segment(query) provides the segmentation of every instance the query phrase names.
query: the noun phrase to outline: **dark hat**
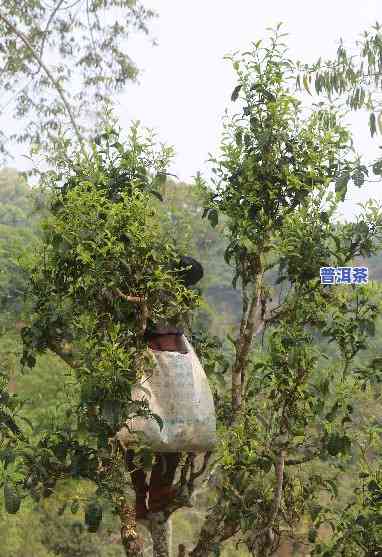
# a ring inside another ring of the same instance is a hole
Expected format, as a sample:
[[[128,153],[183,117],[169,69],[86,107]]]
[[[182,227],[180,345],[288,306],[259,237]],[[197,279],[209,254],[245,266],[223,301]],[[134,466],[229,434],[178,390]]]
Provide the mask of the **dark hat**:
[[[182,270],[177,273],[177,276],[186,287],[192,286],[196,284],[200,280],[201,280],[204,274],[203,268],[201,264],[193,258],[188,256],[181,256],[179,260],[176,263],[176,268],[182,268]]]

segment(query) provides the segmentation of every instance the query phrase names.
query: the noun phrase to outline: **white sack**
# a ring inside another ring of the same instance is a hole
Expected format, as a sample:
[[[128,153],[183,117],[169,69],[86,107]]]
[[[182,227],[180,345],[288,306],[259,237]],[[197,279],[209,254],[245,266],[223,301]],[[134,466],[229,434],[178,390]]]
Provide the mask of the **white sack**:
[[[214,405],[212,393],[205,373],[197,356],[188,340],[183,336],[188,351],[186,355],[178,352],[149,350],[156,363],[155,367],[148,375],[144,375],[140,382],[145,391],[132,387],[132,400],[139,400],[147,398],[151,412],[159,415],[163,421],[163,428],[160,432],[159,424],[153,419],[138,417],[129,419],[127,423],[132,431],[141,431],[145,436],[145,443],[157,452],[205,452],[213,449],[216,444],[216,422]],[[134,436],[124,427],[117,434],[120,441],[128,448],[134,444]]]

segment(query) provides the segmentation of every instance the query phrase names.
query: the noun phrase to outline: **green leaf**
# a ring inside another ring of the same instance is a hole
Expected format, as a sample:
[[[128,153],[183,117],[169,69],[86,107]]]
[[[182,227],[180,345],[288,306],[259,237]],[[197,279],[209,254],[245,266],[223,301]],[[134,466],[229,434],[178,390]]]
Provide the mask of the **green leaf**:
[[[317,94],[319,94],[321,90],[321,76],[319,75],[318,74],[315,80],[315,89]]]
[[[163,202],[163,197],[158,191],[154,190],[149,190],[150,195],[151,194],[157,198],[162,202]]]
[[[240,276],[241,275],[237,272],[235,272],[235,274],[232,280],[232,286],[235,290],[237,287],[237,281],[239,280]]]
[[[214,557],[220,557],[221,553],[221,549],[219,544],[217,543],[215,543],[211,548],[211,549],[213,553]]]
[[[242,89],[242,84],[240,84],[235,87],[231,96],[231,101],[233,101],[233,102],[237,100],[239,94],[241,89]]]
[[[216,227],[218,223],[218,212],[216,208],[213,208],[209,210],[208,215],[208,219],[213,227]]]
[[[235,132],[235,139],[237,146],[241,147],[242,143],[242,131],[243,130],[239,129]]]
[[[233,246],[231,245],[229,245],[226,249],[224,253],[224,259],[227,264],[229,264],[234,254],[233,253]]]
[[[337,432],[329,436],[327,445],[327,449],[328,453],[332,456],[336,456],[341,453],[346,453],[350,451],[351,445],[351,440],[348,436],[344,435],[340,436]]]
[[[92,501],[85,507],[85,523],[87,526],[89,532],[95,533],[98,529],[102,520],[102,514],[103,516],[102,507],[96,501]]]
[[[9,447],[2,449],[0,452],[0,461],[4,462],[4,466],[6,469],[8,465],[14,462],[16,457],[16,453],[10,448]]]
[[[329,224],[329,215],[326,211],[322,211],[321,213],[320,211],[320,220],[325,223],[328,224]]]
[[[331,409],[327,414],[325,417],[326,420],[332,422],[335,417],[340,407],[340,405],[338,401],[336,401],[333,405]]]
[[[374,163],[372,168],[375,175],[382,175],[382,160],[381,160]]]
[[[254,364],[252,368],[254,371],[258,370],[265,369],[267,366],[265,362],[258,362]]]
[[[3,492],[4,490],[4,494],[5,510],[10,514],[16,514],[20,507],[21,503],[21,499],[19,495],[15,485],[7,481],[4,485]]]
[[[315,543],[318,534],[318,530],[316,528],[310,527],[308,533],[308,541],[311,543]]]
[[[355,186],[359,187],[363,185],[365,180],[363,172],[358,169],[353,173],[352,178],[353,182]]]
[[[374,136],[377,130],[376,129],[376,117],[374,112],[370,114],[369,120],[369,124],[370,132],[372,137]]]
[[[328,378],[324,378],[326,379],[322,379],[321,382],[318,387],[319,390],[324,396],[328,394],[329,392],[329,385],[330,383]]]
[[[153,412],[152,416],[158,424],[160,429],[161,432],[163,430],[164,424],[162,418],[158,415],[154,413]]]
[[[337,197],[340,201],[344,201],[347,191],[347,187],[350,177],[349,171],[345,171],[347,172],[344,172],[336,179],[335,184],[335,191],[337,195]]]
[[[382,370],[382,357],[379,356],[375,358],[374,357],[371,363],[371,367],[375,368],[373,369],[378,369]]]
[[[308,93],[311,97],[312,95],[310,91],[308,83],[308,79],[306,75],[304,75],[303,78],[303,84],[304,88]]]
[[[80,504],[78,499],[76,499],[72,501],[70,508],[70,510],[72,514],[76,514],[79,510]]]
[[[381,488],[377,482],[373,479],[368,483],[368,484],[367,488],[369,492],[375,493],[379,493],[381,490]]]
[[[110,146],[114,148],[121,154],[124,154],[125,150],[123,145],[119,142],[117,141]]]

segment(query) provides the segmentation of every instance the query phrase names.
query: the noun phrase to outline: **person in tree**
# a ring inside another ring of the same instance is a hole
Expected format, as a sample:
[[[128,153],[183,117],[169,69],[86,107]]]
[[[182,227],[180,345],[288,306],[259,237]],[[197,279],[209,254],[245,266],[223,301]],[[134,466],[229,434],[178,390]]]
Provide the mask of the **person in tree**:
[[[176,492],[173,483],[177,467],[181,457],[181,453],[156,453],[149,484],[147,484],[145,470],[137,469],[133,461],[134,455],[134,450],[125,450],[127,465],[131,475],[133,485],[136,495],[136,519],[144,519],[148,512],[158,512],[166,508]],[[165,320],[155,324],[148,318],[145,328],[144,337],[150,349],[154,351],[164,351],[177,352],[187,354],[187,349],[183,336],[183,328],[176,324]],[[177,264],[178,268],[182,268],[178,275],[180,281],[187,287],[194,286],[203,276],[203,269],[201,264],[191,257],[182,256]],[[147,506],[147,492],[149,496]]]

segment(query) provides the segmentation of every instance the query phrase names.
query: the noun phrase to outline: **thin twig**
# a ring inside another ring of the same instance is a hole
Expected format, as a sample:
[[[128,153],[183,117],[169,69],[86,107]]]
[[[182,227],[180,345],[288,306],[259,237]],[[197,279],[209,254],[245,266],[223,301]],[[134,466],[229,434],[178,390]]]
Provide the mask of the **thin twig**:
[[[146,298],[141,296],[133,296],[125,294],[118,288],[115,289],[115,290],[119,297],[120,297],[130,302],[135,303],[144,303],[146,300]]]
[[[42,58],[45,45],[45,43],[48,31],[52,21],[58,11],[62,5],[66,0],[59,0],[57,4],[51,13],[47,23],[43,32],[43,36],[41,44],[39,56]],[[41,65],[40,68],[36,74],[33,74],[34,76],[38,74],[41,68]]]
[[[5,15],[0,12],[0,18],[13,33],[22,40],[22,41],[30,50],[32,55],[45,72],[57,91],[63,103],[68,114],[75,133],[79,142],[82,153],[86,159],[88,159],[82,136],[76,123],[71,108],[60,84],[54,77],[49,69],[35,50],[27,37],[20,31],[14,25]]]

